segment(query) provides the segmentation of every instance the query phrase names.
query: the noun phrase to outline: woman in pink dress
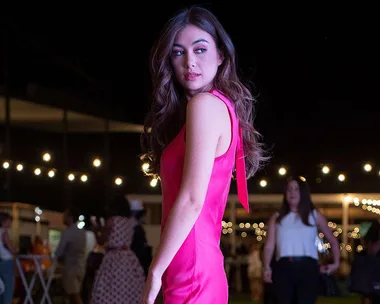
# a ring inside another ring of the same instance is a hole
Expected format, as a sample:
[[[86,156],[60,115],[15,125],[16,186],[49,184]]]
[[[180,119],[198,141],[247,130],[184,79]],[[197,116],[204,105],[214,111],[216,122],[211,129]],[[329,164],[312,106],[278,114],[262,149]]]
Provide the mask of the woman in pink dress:
[[[163,203],[162,232],[160,242],[152,262],[142,298],[142,303],[153,304],[162,286],[164,304],[179,304],[188,303],[205,304],[215,303],[222,304],[228,302],[228,285],[224,269],[223,256],[220,250],[221,223],[228,197],[232,175],[235,168],[240,202],[249,210],[246,178],[252,176],[258,169],[264,159],[261,145],[258,141],[258,134],[253,127],[253,99],[249,91],[240,81],[236,73],[235,50],[232,41],[215,16],[208,10],[198,7],[193,7],[180,12],[169,20],[153,50],[151,61],[153,85],[153,100],[152,109],[145,124],[146,130],[143,143],[147,149],[145,156],[151,161],[152,174],[158,174],[161,180]]]

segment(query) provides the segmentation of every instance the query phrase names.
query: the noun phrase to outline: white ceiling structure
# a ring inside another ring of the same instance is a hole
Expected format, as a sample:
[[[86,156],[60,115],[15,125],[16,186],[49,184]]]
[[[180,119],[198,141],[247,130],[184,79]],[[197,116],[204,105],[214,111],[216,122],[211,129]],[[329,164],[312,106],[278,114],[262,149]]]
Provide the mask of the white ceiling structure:
[[[63,132],[63,122],[64,112],[62,104],[69,104],[68,108],[73,108],[82,103],[81,107],[90,110],[95,107],[98,113],[102,113],[95,101],[86,101],[77,97],[64,92],[42,87],[42,86],[34,84],[28,84],[26,92],[26,97],[20,97],[10,96],[10,107],[11,125],[37,129],[52,132]],[[87,114],[70,109],[67,113],[68,125],[68,132],[104,132],[106,128],[106,121],[104,117]],[[109,120],[109,132],[132,133],[141,133],[143,130],[143,126],[138,124],[117,120]],[[0,124],[5,123],[6,114],[5,105],[6,100],[4,94],[0,94]],[[32,101],[37,100],[37,102]]]
[[[15,98],[11,98],[11,125],[38,129],[55,132],[63,132],[63,120],[64,110],[55,107],[33,103],[28,101]],[[105,120],[106,119],[72,111],[68,111],[68,132],[105,132]],[[109,125],[109,132],[129,132],[138,133],[142,132],[143,128],[141,125],[118,121],[110,120]],[[5,123],[5,97],[0,95],[0,123]]]

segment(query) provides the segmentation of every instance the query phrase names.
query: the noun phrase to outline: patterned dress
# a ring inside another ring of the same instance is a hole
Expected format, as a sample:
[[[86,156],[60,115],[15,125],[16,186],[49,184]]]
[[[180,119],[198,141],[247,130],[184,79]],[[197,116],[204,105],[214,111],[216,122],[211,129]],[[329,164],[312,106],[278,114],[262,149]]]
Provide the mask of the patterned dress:
[[[112,218],[111,230],[108,236],[108,247],[110,248],[106,253],[97,274],[91,297],[90,304],[135,304],[139,303],[143,290],[145,281],[144,271],[135,254],[130,248],[133,237],[134,229],[138,222],[132,217],[129,218],[116,216]]]

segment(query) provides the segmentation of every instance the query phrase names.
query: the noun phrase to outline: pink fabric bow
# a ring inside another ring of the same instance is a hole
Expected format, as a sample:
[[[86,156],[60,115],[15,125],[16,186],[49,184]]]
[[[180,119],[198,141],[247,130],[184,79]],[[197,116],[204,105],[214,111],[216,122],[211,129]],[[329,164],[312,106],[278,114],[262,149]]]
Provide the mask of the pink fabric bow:
[[[236,166],[236,174],[237,186],[238,198],[240,202],[246,210],[248,213],[249,211],[249,204],[247,184],[246,178],[245,155],[244,156],[243,138],[242,129],[240,128],[239,132],[239,136],[237,144],[236,159],[235,158]]]

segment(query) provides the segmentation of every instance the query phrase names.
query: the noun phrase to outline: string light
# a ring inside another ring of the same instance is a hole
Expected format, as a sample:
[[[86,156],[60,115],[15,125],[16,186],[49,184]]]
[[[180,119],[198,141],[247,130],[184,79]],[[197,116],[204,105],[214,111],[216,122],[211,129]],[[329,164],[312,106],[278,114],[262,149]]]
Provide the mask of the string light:
[[[37,223],[41,221],[41,217],[43,212],[39,207],[36,207],[35,210],[35,220]]]
[[[32,172],[36,176],[41,176],[43,173],[50,178],[55,177],[57,173],[57,169],[53,168],[41,167],[35,167]],[[34,167],[31,165],[25,165],[20,162],[6,161],[0,161],[3,169],[6,170],[10,169],[14,162],[16,164],[15,169],[20,172],[28,168]],[[67,178],[70,182],[74,182],[77,176],[80,176],[79,180],[83,183],[89,182],[89,176],[87,173],[79,172],[71,172],[67,174]],[[121,186],[123,183],[123,177],[116,177],[113,181],[116,185]],[[97,158],[93,160],[93,166],[101,166],[101,160]],[[44,156],[47,160],[48,158],[44,153]]]
[[[141,169],[144,173],[146,175],[151,177],[149,184],[152,188],[157,187],[160,180],[159,175],[152,173],[148,173],[151,167],[150,160],[147,160],[145,158],[141,165]],[[57,174],[57,170],[55,169],[43,167],[36,167],[33,171],[35,176],[40,176],[44,172],[48,177],[53,178]],[[75,171],[68,174],[67,176],[68,180],[72,182],[76,180],[76,177],[80,177],[79,180],[84,183],[89,180],[89,175],[84,172],[79,172]],[[13,168],[20,172],[33,166],[20,162]],[[10,169],[14,162],[9,160],[3,160],[1,164],[4,170]],[[373,165],[369,163],[365,163],[361,168],[366,172],[370,172],[374,170]],[[97,157],[92,160],[92,165],[97,168],[102,166],[102,162],[100,158]],[[113,178],[113,183],[118,186],[123,185],[123,177],[120,176]],[[258,184],[262,188],[267,188],[271,183],[266,179],[261,179]],[[42,159],[46,162],[50,162],[52,158],[51,154],[49,152],[45,152],[42,156]],[[286,168],[284,166],[280,166],[277,172],[280,176],[284,176],[288,173]],[[346,174],[341,173],[337,175],[338,181],[343,183],[348,178]],[[330,167],[324,164],[321,169],[323,174],[327,175],[327,174],[331,173]],[[319,176],[315,179],[317,183],[321,183],[322,179]],[[306,181],[306,177],[300,177],[302,181]],[[376,170],[378,176],[380,177],[380,170]],[[354,201],[355,206],[359,204],[358,201]]]
[[[147,173],[150,167],[150,164],[146,162],[142,164],[142,171],[145,173]]]
[[[267,181],[263,179],[263,180],[260,181],[260,186],[262,187],[266,187],[268,183],[267,182]]]
[[[154,177],[150,182],[150,186],[152,187],[156,187],[158,183],[158,178]]]
[[[371,164],[368,163],[363,166],[365,167],[363,167],[366,172],[368,172],[372,171],[372,167]]]
[[[281,167],[278,172],[280,176],[281,174],[282,176],[286,174],[287,172],[287,170],[283,167]]]
[[[322,167],[322,170],[323,174],[327,174],[330,173],[330,168],[329,167],[325,165],[325,166]]]
[[[83,229],[85,226],[85,219],[84,215],[80,215],[78,218],[77,225],[78,229]]]
[[[347,203],[351,203],[353,200],[352,196],[348,195],[347,194],[344,198],[344,202]]]
[[[51,160],[51,156],[50,153],[46,152],[47,153],[44,153],[42,157],[43,161],[48,162]]]
[[[123,180],[119,177],[117,177],[114,182],[116,185],[120,186],[123,182]]]
[[[267,233],[268,232],[264,229],[266,225],[262,222],[258,223],[242,222],[235,226],[234,228],[232,222],[228,222],[222,221],[222,233],[225,234],[230,234],[234,232],[236,230],[241,231],[240,233],[241,237],[245,238],[246,237],[250,234],[255,236],[257,241],[260,242],[266,237]]]
[[[97,168],[101,166],[101,160],[99,158],[95,158],[93,161],[93,166]]]
[[[344,174],[340,174],[338,175],[338,179],[340,182],[344,182],[346,178]]]
[[[354,204],[356,207],[360,207],[360,202],[361,204],[361,208],[366,211],[374,213],[380,215],[380,206],[380,199],[364,198],[360,201],[359,198],[354,198],[353,200]]]
[[[55,171],[54,170],[50,170],[48,173],[48,175],[51,179],[52,178],[55,176]]]

